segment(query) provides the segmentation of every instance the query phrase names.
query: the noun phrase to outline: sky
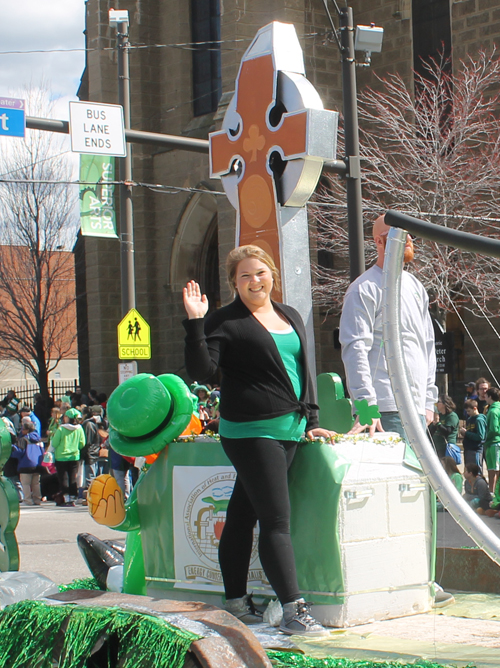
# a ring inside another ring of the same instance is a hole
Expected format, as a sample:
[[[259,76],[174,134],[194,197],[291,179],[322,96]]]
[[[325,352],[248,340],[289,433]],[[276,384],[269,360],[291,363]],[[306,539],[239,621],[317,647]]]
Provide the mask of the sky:
[[[37,86],[45,79],[51,89],[53,98],[57,100],[56,104],[57,118],[69,119],[68,100],[75,100],[85,61],[84,54],[85,5],[84,0],[12,0],[2,3],[0,27],[0,96],[16,97],[24,85]],[[54,49],[83,49],[79,51],[62,53],[5,54],[2,52],[36,50],[49,51]]]
[[[23,87],[37,88],[45,84],[54,103],[52,117],[69,121],[69,101],[77,99],[76,95],[85,64],[84,41],[85,17],[85,0],[8,0],[4,0],[1,4],[0,35],[0,97],[11,97],[27,99]],[[79,154],[71,153],[69,135],[54,134],[55,152],[66,156],[72,168],[73,179],[77,179],[79,170]],[[67,237],[61,242],[70,249],[74,242],[75,229],[78,225],[79,213],[76,186],[68,186],[74,190],[75,206]],[[14,142],[21,142],[25,140],[3,136],[0,140],[0,152],[8,157],[10,149],[14,150]],[[31,112],[27,102],[27,115],[41,116],[45,114]],[[13,51],[43,51],[38,53],[3,53]],[[49,52],[57,49],[77,49],[69,52]],[[33,131],[26,130],[27,135]]]

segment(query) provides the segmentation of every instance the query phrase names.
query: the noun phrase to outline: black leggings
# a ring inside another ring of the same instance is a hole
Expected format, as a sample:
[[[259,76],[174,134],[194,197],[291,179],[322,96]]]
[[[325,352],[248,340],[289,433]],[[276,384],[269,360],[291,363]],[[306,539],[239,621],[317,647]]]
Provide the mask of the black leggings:
[[[253,541],[253,529],[258,519],[260,528],[259,547],[260,559],[268,580],[282,604],[297,600],[300,596],[297,580],[294,555],[290,535],[290,508],[287,473],[295,454],[297,443],[293,441],[279,441],[263,438],[230,439],[221,436],[221,443],[226,454],[235,468],[238,475],[228,507],[226,521],[219,545],[219,560],[227,599],[239,598],[245,595],[247,590],[247,580]]]
[[[79,461],[60,461],[56,460],[55,465],[57,473],[60,491],[64,494],[69,494],[76,498],[78,493],[77,484],[77,480]],[[68,483],[66,486],[65,474],[67,474]]]

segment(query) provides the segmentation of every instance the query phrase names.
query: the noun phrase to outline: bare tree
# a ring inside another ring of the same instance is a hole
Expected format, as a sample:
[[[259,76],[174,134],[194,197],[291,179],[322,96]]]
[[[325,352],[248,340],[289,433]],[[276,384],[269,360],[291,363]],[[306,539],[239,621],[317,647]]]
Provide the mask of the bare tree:
[[[75,234],[74,197],[70,186],[60,183],[71,181],[71,169],[61,142],[48,132],[28,131],[25,141],[18,139],[3,140],[0,162],[0,304],[0,319],[2,323],[0,338],[0,357],[17,360],[38,382],[42,396],[48,398],[48,376],[61,360],[75,351],[76,326],[73,259],[70,253],[62,252],[69,233]],[[47,89],[30,89],[26,95],[31,115],[49,117],[51,112]]]
[[[366,89],[360,94],[361,144],[364,207],[367,227],[367,241],[371,239],[371,222],[389,207],[441,225],[500,239],[500,124],[498,119],[500,78],[500,58],[495,51],[489,54],[482,52],[461,62],[454,76],[451,72],[450,62],[443,59],[425,64],[423,74],[415,73],[415,94],[398,74],[380,80],[381,90]],[[489,312],[492,298],[498,297],[498,277],[500,273],[500,261],[417,239],[415,261],[410,267],[428,289],[433,313],[443,325],[447,311],[457,304],[475,313]],[[348,246],[344,187],[341,179],[333,178],[317,195],[317,206],[312,205],[318,229],[318,247],[334,253],[335,265],[331,270],[316,267],[316,300],[338,314],[349,280],[345,262]],[[374,258],[374,245],[368,242],[368,261]]]

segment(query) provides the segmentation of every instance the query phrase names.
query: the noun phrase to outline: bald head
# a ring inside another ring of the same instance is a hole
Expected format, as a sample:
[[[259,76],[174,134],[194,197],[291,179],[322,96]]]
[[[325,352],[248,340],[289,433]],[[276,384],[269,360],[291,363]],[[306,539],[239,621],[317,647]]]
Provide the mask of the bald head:
[[[384,233],[388,232],[390,228],[385,223],[385,215],[380,215],[375,221],[373,225],[372,231],[374,240],[379,236]]]
[[[383,269],[388,231],[392,228],[385,223],[385,215],[381,215],[374,222],[372,231],[374,240],[377,248],[378,257],[376,265]],[[414,257],[414,249],[412,240],[409,234],[407,236],[404,254],[404,262],[407,263],[412,261]]]

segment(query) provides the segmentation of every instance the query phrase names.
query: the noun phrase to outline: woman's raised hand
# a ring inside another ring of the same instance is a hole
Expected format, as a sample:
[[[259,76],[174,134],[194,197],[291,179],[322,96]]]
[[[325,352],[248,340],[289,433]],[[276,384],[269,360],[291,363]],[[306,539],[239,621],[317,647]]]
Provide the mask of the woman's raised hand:
[[[199,284],[194,281],[189,281],[183,291],[183,296],[184,306],[189,319],[203,318],[206,314],[209,306],[207,297],[204,293],[202,296]]]

